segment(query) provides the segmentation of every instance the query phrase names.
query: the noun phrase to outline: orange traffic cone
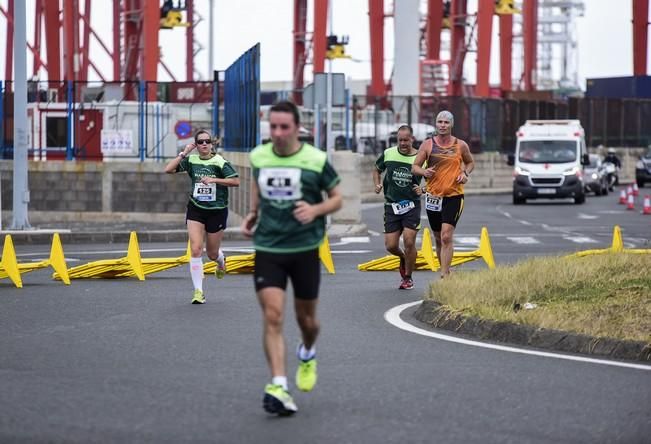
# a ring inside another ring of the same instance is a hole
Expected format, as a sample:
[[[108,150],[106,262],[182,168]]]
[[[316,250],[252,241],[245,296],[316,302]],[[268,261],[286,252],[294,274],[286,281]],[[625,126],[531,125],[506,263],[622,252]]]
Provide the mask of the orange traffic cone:
[[[619,204],[627,204],[627,196],[626,191],[622,189],[620,192]]]
[[[639,195],[639,189],[637,183],[633,183],[633,188],[632,188],[634,197]]]
[[[651,196],[649,195],[645,195],[644,199],[643,210],[642,214],[647,215],[651,215]]]
[[[627,210],[634,210],[634,197],[631,193],[630,195],[629,193],[628,198]]]

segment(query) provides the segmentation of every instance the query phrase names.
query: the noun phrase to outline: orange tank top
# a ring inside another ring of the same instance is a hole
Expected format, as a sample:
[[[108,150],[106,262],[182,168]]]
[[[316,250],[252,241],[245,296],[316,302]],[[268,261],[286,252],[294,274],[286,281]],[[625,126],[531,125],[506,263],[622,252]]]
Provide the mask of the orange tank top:
[[[462,158],[460,141],[455,137],[451,145],[446,147],[438,146],[433,136],[432,138],[432,149],[429,157],[427,161],[427,167],[435,167],[434,175],[426,181],[426,188],[428,193],[437,196],[443,196],[447,197],[452,196],[464,194],[463,184],[457,182],[457,178],[461,172]]]

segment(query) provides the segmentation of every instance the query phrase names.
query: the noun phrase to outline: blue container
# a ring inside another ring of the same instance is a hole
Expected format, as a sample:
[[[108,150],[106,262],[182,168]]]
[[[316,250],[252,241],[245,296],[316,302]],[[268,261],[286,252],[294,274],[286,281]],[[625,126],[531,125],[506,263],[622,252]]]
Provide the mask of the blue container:
[[[651,98],[651,76],[632,76],[628,77],[621,77],[603,78],[587,79],[586,97],[597,98]]]

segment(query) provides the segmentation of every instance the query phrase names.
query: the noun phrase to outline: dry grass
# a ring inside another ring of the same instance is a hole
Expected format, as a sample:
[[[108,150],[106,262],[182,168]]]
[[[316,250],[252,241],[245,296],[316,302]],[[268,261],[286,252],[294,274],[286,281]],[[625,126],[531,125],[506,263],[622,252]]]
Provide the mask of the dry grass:
[[[596,336],[636,340],[651,343],[651,255],[633,254],[604,254],[579,258],[568,259],[559,257],[530,259],[514,265],[476,272],[456,272],[448,279],[432,283],[426,297],[437,301],[455,311],[491,319],[575,332]],[[522,306],[528,302],[537,304],[537,308],[529,310],[513,310],[516,303]]]

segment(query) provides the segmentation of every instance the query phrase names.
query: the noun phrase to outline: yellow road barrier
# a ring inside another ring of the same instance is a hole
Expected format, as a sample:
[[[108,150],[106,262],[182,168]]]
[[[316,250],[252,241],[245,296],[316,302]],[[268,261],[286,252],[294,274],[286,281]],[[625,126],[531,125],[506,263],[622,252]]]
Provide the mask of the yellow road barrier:
[[[131,232],[127,253],[125,257],[117,259],[103,260],[95,261],[68,269],[68,273],[71,279],[100,278],[115,278],[120,277],[135,276],[142,281],[146,278],[141,257],[137,236],[135,232]],[[58,272],[53,274],[53,279],[60,279],[61,275]]]
[[[241,255],[229,256],[226,257],[226,270],[228,274],[249,274],[254,272],[255,253]],[[328,238],[326,235],[319,249],[319,256],[322,263],[329,274],[335,274],[335,269],[329,242]],[[204,273],[211,274],[215,272],[216,264],[213,260],[204,265]]]
[[[31,263],[18,263],[11,235],[7,234],[4,243],[2,257],[0,261],[0,279],[9,278],[18,289],[23,287],[21,275],[27,273],[43,268],[52,267],[56,272],[60,273],[65,284],[70,285],[70,279],[68,275],[66,263],[60,238],[58,233],[54,233],[51,246],[50,255],[47,260]]]
[[[489,269],[495,269],[495,264],[490,239],[487,228],[483,227],[481,232],[479,248],[471,252],[455,252],[452,259],[451,265],[456,266],[479,259],[483,259]],[[416,270],[426,270],[437,271],[440,266],[433,247],[430,230],[426,228],[423,231],[423,236],[420,249],[417,255],[415,267]],[[392,254],[357,265],[359,271],[390,271],[399,269],[399,258]]]
[[[568,257],[583,257],[591,255],[610,253],[644,254],[651,254],[651,249],[626,249],[624,246],[620,226],[616,225],[613,230],[613,237],[611,245],[609,248],[601,249],[594,249],[581,251],[565,256]]]

